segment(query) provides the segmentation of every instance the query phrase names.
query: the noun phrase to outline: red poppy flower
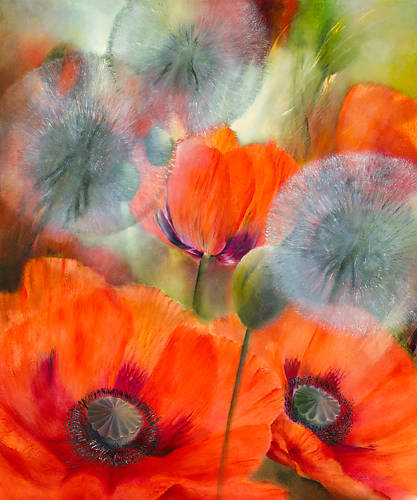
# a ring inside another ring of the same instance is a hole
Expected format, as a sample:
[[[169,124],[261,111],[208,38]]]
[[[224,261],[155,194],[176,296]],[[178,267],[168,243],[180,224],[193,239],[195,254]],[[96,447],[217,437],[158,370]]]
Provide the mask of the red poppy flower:
[[[415,100],[384,86],[360,84],[353,87],[346,96],[340,112],[336,133],[336,146],[339,151],[359,151],[372,150],[399,157],[405,157],[413,160],[417,160],[417,104]]]
[[[195,325],[188,314],[159,291],[140,286],[115,289],[107,286],[99,276],[73,261],[58,259],[39,259],[28,262],[20,292],[0,295],[0,320],[3,332],[0,341],[1,362],[0,397],[0,489],[4,498],[174,498],[215,498],[221,448],[239,348],[234,342],[209,335],[206,329]],[[248,364],[231,436],[233,443],[227,465],[227,489],[236,483],[243,499],[246,478],[259,463],[270,443],[270,425],[278,409],[277,380],[252,357]],[[256,486],[248,485],[248,498],[254,498]],[[259,491],[265,495],[273,489],[259,484]]]
[[[335,330],[326,330],[311,321],[304,319],[289,307],[278,321],[252,335],[251,350],[263,358],[277,373],[285,390],[285,401],[272,427],[273,437],[269,457],[321,483],[332,492],[363,499],[379,498],[410,499],[417,495],[417,407],[413,403],[417,395],[417,371],[407,353],[374,321],[374,334],[369,337],[343,335]],[[237,340],[238,319],[233,316],[216,322],[212,330]],[[239,336],[243,339],[243,326]]]
[[[272,199],[284,181],[297,170],[297,165],[285,152],[277,148],[274,144],[239,146],[236,136],[230,129],[225,128],[216,130],[204,136],[196,136],[181,142],[177,148],[174,168],[168,180],[165,206],[159,212],[158,223],[165,237],[173,244],[188,253],[199,258],[204,254],[212,256],[225,263],[236,263],[249,251],[263,241],[263,235],[267,213]]]

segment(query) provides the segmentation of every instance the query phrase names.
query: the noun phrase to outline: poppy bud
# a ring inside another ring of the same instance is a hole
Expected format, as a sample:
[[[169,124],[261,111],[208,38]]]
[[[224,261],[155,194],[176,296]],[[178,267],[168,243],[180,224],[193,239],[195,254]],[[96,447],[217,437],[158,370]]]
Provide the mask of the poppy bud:
[[[233,297],[238,316],[244,325],[251,329],[257,329],[272,321],[282,313],[289,301],[277,285],[274,274],[271,268],[274,264],[275,260],[279,258],[279,253],[280,249],[277,247],[259,247],[248,253],[240,262],[236,268],[233,277]]]

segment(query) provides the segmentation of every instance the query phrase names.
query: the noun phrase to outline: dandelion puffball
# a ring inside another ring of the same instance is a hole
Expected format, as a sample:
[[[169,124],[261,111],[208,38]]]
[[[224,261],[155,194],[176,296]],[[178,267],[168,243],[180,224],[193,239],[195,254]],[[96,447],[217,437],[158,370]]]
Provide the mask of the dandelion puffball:
[[[127,5],[117,16],[109,43],[109,58],[115,70],[115,75],[119,74],[118,64],[121,63],[137,75],[147,96],[162,117],[167,117],[173,112],[178,114],[189,129],[194,130],[225,121],[229,123],[243,112],[254,98],[259,87],[269,44],[267,30],[257,6],[250,0],[221,1],[215,0],[181,0],[177,2],[169,2],[149,0],[138,0]]]
[[[90,232],[103,233],[119,230],[134,222],[129,215],[129,204],[134,197],[139,216],[152,209],[165,181],[165,168],[153,165],[147,156],[146,134],[150,121],[140,114],[135,87],[120,80],[117,85],[105,62],[100,58],[76,52],[68,52],[62,57],[45,62],[40,68],[29,73],[3,96],[0,110],[1,122],[0,184],[5,202],[20,218],[31,221],[37,230],[45,227],[63,229],[75,233]]]
[[[294,301],[305,314],[339,327],[354,328],[359,331],[366,329],[367,315],[350,314],[351,308],[360,308],[374,316],[387,326],[392,327],[399,321],[403,321],[407,312],[414,306],[417,294],[416,268],[417,223],[413,203],[417,189],[417,172],[414,165],[406,160],[375,154],[362,154],[335,155],[310,163],[288,182],[274,202],[268,219],[267,242],[280,247],[272,270],[277,286],[281,288],[290,301]]]

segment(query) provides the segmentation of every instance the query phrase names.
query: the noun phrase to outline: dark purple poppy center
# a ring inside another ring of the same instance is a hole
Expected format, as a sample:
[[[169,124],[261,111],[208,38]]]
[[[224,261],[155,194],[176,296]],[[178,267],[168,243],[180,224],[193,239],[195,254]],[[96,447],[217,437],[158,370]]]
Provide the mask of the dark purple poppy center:
[[[143,400],[116,389],[102,389],[89,394],[81,400],[68,412],[67,425],[67,431],[69,439],[75,454],[84,458],[89,461],[112,466],[128,465],[138,462],[144,458],[153,454],[159,443],[159,430],[157,426],[157,420],[151,408]]]
[[[330,444],[339,444],[344,441],[350,432],[353,422],[352,404],[346,400],[340,391],[340,374],[332,370],[323,375],[313,376],[297,376],[300,368],[300,362],[296,360],[287,360],[285,364],[285,370],[287,377],[287,382],[285,400],[285,407],[287,415],[295,422],[300,424],[314,432],[321,440]]]

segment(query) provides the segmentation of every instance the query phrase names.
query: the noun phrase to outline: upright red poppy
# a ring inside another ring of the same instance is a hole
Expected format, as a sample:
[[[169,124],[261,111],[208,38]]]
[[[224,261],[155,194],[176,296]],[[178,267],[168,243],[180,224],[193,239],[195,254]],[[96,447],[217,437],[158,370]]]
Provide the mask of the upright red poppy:
[[[283,182],[297,170],[297,165],[285,152],[277,148],[275,144],[240,146],[234,133],[228,128],[214,130],[206,135],[195,136],[180,143],[177,149],[173,170],[168,180],[165,205],[159,212],[158,223],[164,235],[171,243],[199,259],[203,254],[214,256],[220,261],[227,263],[236,263],[249,251],[262,242],[267,213],[273,197],[279,189]]]
[[[266,362],[279,376],[286,393],[281,409],[272,427],[273,437],[269,457],[287,466],[295,468],[299,473],[319,481],[332,492],[344,494],[349,498],[371,499],[376,498],[411,499],[417,495],[417,406],[413,403],[417,396],[417,370],[407,354],[388,333],[382,330],[374,320],[374,334],[369,337],[344,335],[336,330],[324,329],[288,308],[277,322],[252,334],[251,351],[264,358]],[[213,331],[237,339],[238,319],[233,316],[216,322],[212,327]],[[239,336],[243,339],[243,326]]]
[[[110,288],[97,274],[73,261],[58,259],[40,259],[28,262],[21,289],[15,294],[0,294],[0,320],[2,327],[0,342],[0,489],[2,498],[115,498],[119,499],[196,498],[215,498],[220,453],[239,348],[234,342],[209,335],[206,329],[195,325],[188,314],[159,291],[141,286]],[[268,448],[270,440],[270,425],[278,409],[277,379],[253,357],[249,361],[231,434],[234,444],[227,463],[225,498],[234,498],[233,491],[239,491],[240,498],[281,498],[283,492],[273,486],[250,484],[247,477],[257,466]]]

